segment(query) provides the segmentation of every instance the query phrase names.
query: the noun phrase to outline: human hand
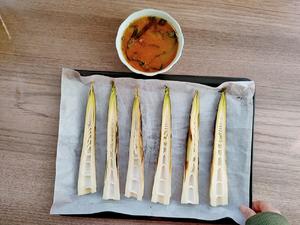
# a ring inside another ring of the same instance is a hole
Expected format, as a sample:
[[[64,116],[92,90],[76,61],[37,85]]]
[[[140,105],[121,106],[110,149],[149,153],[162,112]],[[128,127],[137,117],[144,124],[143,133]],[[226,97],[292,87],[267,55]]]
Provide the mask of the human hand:
[[[256,213],[265,212],[272,212],[280,214],[280,211],[268,203],[267,202],[258,200],[259,201],[254,201],[252,205],[252,209],[243,205],[240,206],[240,210],[246,219],[246,220],[251,217],[255,215]]]

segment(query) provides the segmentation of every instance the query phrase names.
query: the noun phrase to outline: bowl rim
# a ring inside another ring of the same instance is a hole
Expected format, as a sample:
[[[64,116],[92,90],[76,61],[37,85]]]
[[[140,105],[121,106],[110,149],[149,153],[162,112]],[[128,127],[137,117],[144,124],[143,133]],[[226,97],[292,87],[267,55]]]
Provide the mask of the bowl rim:
[[[142,74],[148,76],[153,76],[159,74],[164,73],[171,69],[177,62],[181,56],[183,50],[184,42],[184,37],[181,28],[179,24],[171,15],[164,11],[156,9],[148,8],[144,9],[131,13],[119,26],[115,41],[115,46],[117,50],[118,56],[121,61],[127,68],[133,72],[138,74]],[[171,25],[175,31],[178,39],[178,47],[176,55],[172,62],[166,67],[164,69],[157,71],[151,72],[147,72],[141,71],[136,69],[128,63],[123,53],[122,48],[122,37],[125,30],[128,26],[131,23],[139,18],[143,17],[144,16],[151,16],[149,15],[160,17],[167,20]]]

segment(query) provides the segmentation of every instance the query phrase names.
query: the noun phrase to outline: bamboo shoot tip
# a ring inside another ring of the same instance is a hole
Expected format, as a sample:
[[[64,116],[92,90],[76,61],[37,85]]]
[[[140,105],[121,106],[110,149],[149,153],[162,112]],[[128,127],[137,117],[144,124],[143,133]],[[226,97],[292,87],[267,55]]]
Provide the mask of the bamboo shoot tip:
[[[139,97],[139,90],[140,89],[136,88],[135,93],[135,97]]]
[[[169,95],[170,90],[168,86],[165,86],[165,94],[168,95]]]

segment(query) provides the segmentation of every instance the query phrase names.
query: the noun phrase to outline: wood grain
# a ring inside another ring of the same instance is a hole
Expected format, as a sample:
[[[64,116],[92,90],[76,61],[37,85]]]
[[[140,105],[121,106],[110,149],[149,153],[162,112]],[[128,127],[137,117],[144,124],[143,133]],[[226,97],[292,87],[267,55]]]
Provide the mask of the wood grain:
[[[250,77],[257,85],[254,154],[254,182],[253,193],[255,199],[265,199],[280,209],[293,225],[298,224],[300,216],[300,86],[300,2],[296,0],[237,1],[233,0],[213,1],[169,1],[165,0],[139,1],[58,1],[44,1],[30,0],[26,1],[2,0],[0,4],[0,15],[7,28],[8,34],[0,23],[0,198],[0,224],[121,224],[183,224],[172,221],[123,219],[57,216],[50,216],[49,211],[52,203],[54,180],[59,108],[61,67],[66,67],[82,69],[99,70],[127,71],[118,58],[114,46],[114,39],[119,25],[123,19],[136,10],[149,7],[157,8],[167,11],[177,19],[181,25],[185,36],[185,44],[183,56],[170,73],[175,74],[237,76]]]

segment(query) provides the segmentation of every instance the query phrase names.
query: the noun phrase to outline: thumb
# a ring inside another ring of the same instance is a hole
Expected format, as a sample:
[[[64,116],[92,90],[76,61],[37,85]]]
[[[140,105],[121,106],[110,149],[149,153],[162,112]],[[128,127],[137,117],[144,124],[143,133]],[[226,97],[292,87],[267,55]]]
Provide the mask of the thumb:
[[[254,211],[251,209],[243,205],[241,205],[240,208],[241,213],[243,214],[246,219],[246,220],[256,214],[255,211]]]

